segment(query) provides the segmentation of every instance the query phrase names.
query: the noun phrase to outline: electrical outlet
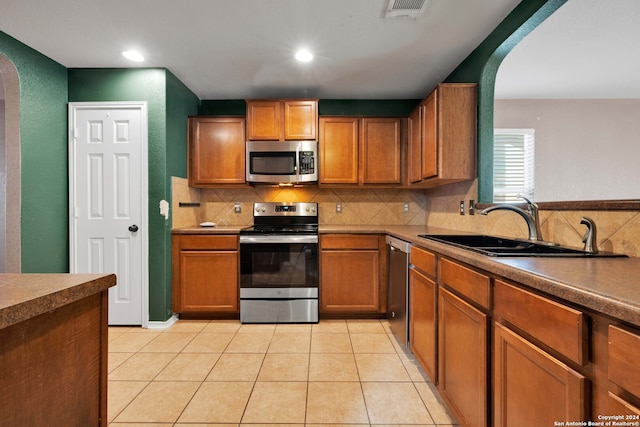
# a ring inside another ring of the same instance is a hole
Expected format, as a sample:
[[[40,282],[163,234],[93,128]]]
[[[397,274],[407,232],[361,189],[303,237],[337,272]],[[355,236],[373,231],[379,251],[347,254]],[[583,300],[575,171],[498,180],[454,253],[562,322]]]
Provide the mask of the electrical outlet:
[[[409,212],[409,203],[404,203],[403,206],[403,212]]]
[[[342,205],[341,203],[337,203],[336,206],[336,212],[338,213],[342,213]]]
[[[460,203],[459,207],[459,211],[460,215],[465,215],[465,204],[464,200],[461,200]]]
[[[471,215],[475,215],[475,201],[476,200],[472,199],[469,201],[468,214]]]
[[[234,212],[236,213],[240,213],[242,212],[241,203],[234,203]]]

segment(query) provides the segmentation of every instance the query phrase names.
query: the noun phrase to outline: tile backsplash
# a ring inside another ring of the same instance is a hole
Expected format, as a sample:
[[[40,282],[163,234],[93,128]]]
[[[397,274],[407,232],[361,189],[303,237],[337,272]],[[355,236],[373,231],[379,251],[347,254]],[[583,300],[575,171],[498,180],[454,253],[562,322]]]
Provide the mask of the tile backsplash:
[[[319,203],[319,221],[321,225],[349,224],[368,225],[426,225],[462,231],[522,238],[528,235],[525,221],[513,212],[499,211],[486,215],[460,215],[458,211],[459,200],[477,199],[477,181],[450,185],[427,191],[387,189],[322,189],[315,187],[284,189],[269,187],[258,187],[231,189],[201,189],[189,188],[186,179],[173,177],[172,182],[172,227],[177,228],[193,226],[204,221],[210,221],[225,225],[251,226],[253,220],[252,206],[255,201],[311,201]],[[598,246],[601,250],[626,254],[633,257],[640,257],[640,211],[556,211],[540,210],[542,234],[545,240],[572,247],[582,248],[582,237],[586,229],[580,222],[581,216],[588,216],[595,220],[597,227]],[[199,202],[201,207],[178,207],[178,202]],[[241,203],[242,210],[240,214],[234,213],[234,203]],[[336,206],[339,202],[342,206],[342,213],[336,213]],[[409,212],[403,212],[404,203],[409,203]]]
[[[640,257],[640,211],[615,211],[539,210],[543,239],[571,247],[583,248],[582,238],[587,228],[579,223],[583,216],[591,217],[597,224],[597,242],[600,250],[626,254],[633,257]],[[483,234],[498,235],[509,237],[526,238],[528,234],[526,223],[519,215],[506,211],[495,211],[486,216],[480,215],[459,215],[458,208],[460,200],[476,199],[477,191],[477,181],[469,183],[456,184],[442,187],[427,194],[426,217],[427,225]]]
[[[172,227],[176,228],[193,226],[207,220],[223,225],[249,226],[253,223],[252,207],[254,202],[277,202],[281,201],[294,202],[317,202],[319,206],[319,221],[320,225],[351,224],[380,225],[425,225],[426,194],[422,191],[390,189],[324,189],[315,187],[283,188],[262,186],[246,188],[226,189],[196,189],[188,187],[187,179],[172,177]],[[179,207],[179,202],[199,202],[201,207]],[[240,203],[242,212],[238,214],[234,212],[234,203]],[[336,204],[341,204],[342,213],[336,212]],[[408,212],[404,211],[404,204],[408,204]]]

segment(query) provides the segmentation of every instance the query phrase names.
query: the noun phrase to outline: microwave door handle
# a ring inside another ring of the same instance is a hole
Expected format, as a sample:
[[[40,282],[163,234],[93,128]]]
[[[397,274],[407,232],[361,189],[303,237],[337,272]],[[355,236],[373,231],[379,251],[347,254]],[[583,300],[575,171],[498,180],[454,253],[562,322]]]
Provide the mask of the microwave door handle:
[[[295,166],[294,166],[296,170],[296,183],[299,184],[300,182],[300,176],[299,166],[300,158],[299,154],[300,148],[300,144],[299,142],[296,146],[296,157]]]

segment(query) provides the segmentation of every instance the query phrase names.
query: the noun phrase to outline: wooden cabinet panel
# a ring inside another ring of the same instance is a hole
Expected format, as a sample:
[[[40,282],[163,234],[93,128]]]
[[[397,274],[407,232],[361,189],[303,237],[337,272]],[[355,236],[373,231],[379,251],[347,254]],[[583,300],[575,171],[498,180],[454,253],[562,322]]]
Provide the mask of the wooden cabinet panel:
[[[637,407],[629,402],[628,402],[611,392],[608,392],[608,399],[607,414],[624,415],[633,415],[640,416],[640,408]],[[636,417],[635,421],[639,420]]]
[[[320,236],[321,242],[321,247],[323,250],[332,249],[363,249],[378,250],[379,246],[379,235],[361,234],[326,234]]]
[[[616,326],[610,325],[608,332],[608,379],[640,399],[640,366],[638,362],[640,359],[640,335],[628,331]]]
[[[183,312],[195,311],[200,312],[206,311],[215,312],[238,312],[238,279],[237,270],[238,256],[237,252],[221,251],[184,251],[180,251],[180,280],[182,285],[181,299],[180,303]]]
[[[247,101],[247,140],[283,140],[283,115],[281,102],[276,100],[266,100],[262,101]]]
[[[233,315],[237,314],[239,309],[239,278],[238,235],[192,235],[182,234],[172,236],[172,258],[173,280],[172,287],[173,311],[177,313],[194,313],[214,315],[218,314]]]
[[[436,308],[436,295],[437,285],[433,280],[420,273],[412,267],[409,271],[409,327],[410,337],[409,341],[411,350],[433,383],[437,385],[437,367],[436,362],[437,352],[436,329],[436,319],[437,315]]]
[[[471,269],[462,265],[446,259],[440,259],[440,282],[462,294],[485,309],[489,309],[491,304],[491,282],[489,277],[482,273]]]
[[[424,109],[424,105],[419,105],[411,112],[408,118],[408,139],[407,160],[408,178],[409,184],[420,182],[422,179],[422,163],[421,159],[422,153],[422,117]]]
[[[587,403],[587,382],[586,378],[500,324],[495,324],[494,370],[495,374],[494,409],[495,426],[505,427],[516,426],[528,427],[551,426],[556,422],[570,420],[580,421],[589,419],[586,409]]]
[[[430,187],[455,182],[474,180],[476,173],[477,105],[477,85],[462,83],[439,84],[412,112],[410,118],[410,137],[407,180],[409,185],[418,185],[422,187]],[[420,166],[414,157],[420,155]]]
[[[494,288],[494,316],[496,320],[503,319],[532,337],[540,341],[571,360],[581,365],[587,364],[588,358],[588,323],[585,315],[580,311],[573,309],[498,280],[496,280]]]
[[[383,252],[384,244],[384,237],[376,234],[320,234],[320,313],[339,313],[347,315],[351,313],[360,313],[377,314],[384,313],[386,309],[386,276],[383,268],[386,264],[386,252]]]
[[[359,181],[363,184],[401,184],[400,168],[401,160],[400,156],[401,150],[400,120],[396,118],[362,118],[360,169],[361,177]]]
[[[273,140],[277,141],[290,140],[316,140],[318,116],[317,107],[317,100],[299,100],[247,100],[247,140]]]
[[[180,235],[180,244],[181,250],[203,250],[201,249],[210,250],[238,250],[238,237],[234,235],[209,236],[205,235]]]
[[[415,268],[428,275],[435,278],[436,271],[435,273],[436,259],[435,254],[434,254],[416,246],[412,246],[410,250],[410,262]]]
[[[421,149],[422,153],[421,160],[421,169],[422,179],[427,179],[438,175],[438,162],[439,158],[438,149],[439,124],[437,114],[437,101],[438,91],[436,90],[429,95],[423,103],[422,126],[422,142]]]
[[[222,184],[245,184],[245,119],[236,117],[231,118],[215,117],[189,117],[188,162],[188,177],[189,185],[195,187],[204,187]]]
[[[380,307],[379,284],[379,252],[371,250],[343,250],[339,251],[322,251],[321,266],[321,289],[320,298],[321,310],[327,312],[378,312]]]
[[[438,323],[439,333],[438,388],[442,396],[457,416],[462,425],[469,426],[487,426],[488,420],[488,341],[488,317],[484,314],[445,289],[439,288],[439,316]]]
[[[320,125],[319,158],[319,180],[320,184],[358,184],[358,147],[359,121],[357,118],[341,117],[321,117],[319,121]]]
[[[317,101],[305,100],[292,100],[284,102],[284,140],[317,140],[317,123],[318,119],[317,106]]]
[[[347,117],[329,117],[325,116],[320,118],[320,139],[319,143],[320,159],[320,173],[319,184],[329,186],[333,185],[348,186],[376,185],[395,186],[401,185],[401,163],[402,123],[400,118],[369,118]]]

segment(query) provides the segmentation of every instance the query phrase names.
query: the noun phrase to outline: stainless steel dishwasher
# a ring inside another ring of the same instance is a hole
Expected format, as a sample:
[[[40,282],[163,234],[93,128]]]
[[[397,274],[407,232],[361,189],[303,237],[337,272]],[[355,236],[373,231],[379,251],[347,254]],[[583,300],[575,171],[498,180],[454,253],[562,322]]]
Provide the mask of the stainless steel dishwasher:
[[[391,330],[401,344],[408,348],[409,330],[409,326],[408,322],[409,318],[408,307],[409,298],[408,291],[408,278],[409,256],[411,244],[407,242],[387,235],[386,240],[388,255],[388,293],[387,316]]]

